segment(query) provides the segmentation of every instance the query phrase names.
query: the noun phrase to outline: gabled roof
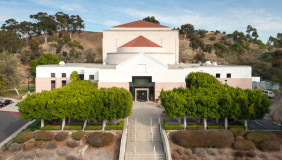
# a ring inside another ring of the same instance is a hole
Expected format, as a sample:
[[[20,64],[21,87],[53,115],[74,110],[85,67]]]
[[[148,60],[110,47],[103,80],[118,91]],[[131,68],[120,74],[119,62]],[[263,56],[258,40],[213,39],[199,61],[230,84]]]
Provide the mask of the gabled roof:
[[[129,22],[131,23],[127,23],[120,25],[114,26],[111,28],[170,28],[170,27],[157,24],[141,20],[137,20],[139,21]]]
[[[131,41],[121,46],[122,47],[161,47],[161,46],[153,42],[146,38],[141,35]]]

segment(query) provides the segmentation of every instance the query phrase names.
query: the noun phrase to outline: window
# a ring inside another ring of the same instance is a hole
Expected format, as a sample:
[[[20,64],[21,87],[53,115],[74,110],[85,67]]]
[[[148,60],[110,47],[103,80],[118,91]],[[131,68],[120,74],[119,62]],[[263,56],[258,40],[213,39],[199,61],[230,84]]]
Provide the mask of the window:
[[[51,90],[55,88],[55,80],[52,80],[51,83]]]
[[[55,77],[55,73],[51,73],[51,77]]]
[[[220,78],[220,73],[216,73],[216,78]]]
[[[66,80],[62,80],[62,86],[63,88],[66,84]]]
[[[94,75],[89,75],[89,80],[94,80]]]
[[[62,73],[62,77],[66,77],[66,73]]]
[[[231,78],[231,73],[228,73],[227,76],[227,78]]]
[[[84,74],[79,74],[78,77],[79,75],[79,79],[84,80]]]

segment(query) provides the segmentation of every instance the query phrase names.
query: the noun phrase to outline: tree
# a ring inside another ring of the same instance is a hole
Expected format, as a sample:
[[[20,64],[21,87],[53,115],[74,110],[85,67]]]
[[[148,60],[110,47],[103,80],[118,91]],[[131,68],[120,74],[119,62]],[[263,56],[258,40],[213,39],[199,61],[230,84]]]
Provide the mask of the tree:
[[[3,51],[5,50],[9,52],[10,53],[17,53],[25,44],[25,42],[21,39],[20,39],[19,35],[14,32],[10,32],[3,30],[1,31],[0,32],[0,44],[1,48],[0,52],[1,50]]]
[[[1,66],[0,70],[0,74],[6,78],[4,78],[2,79],[7,87],[9,87],[14,88],[18,95],[19,95],[18,90],[17,92],[16,86],[17,88],[22,80],[22,75],[20,71],[18,69],[18,60],[16,56],[17,55],[10,54],[4,51],[5,52],[0,53],[0,62]]]
[[[78,33],[76,32],[80,33],[82,29],[86,28],[85,27],[84,20],[83,21],[79,15],[71,15],[71,16],[68,21],[68,26],[67,28],[70,34],[70,39],[72,35],[72,33]]]
[[[233,32],[233,41],[241,45],[244,45],[244,41],[246,41],[246,37],[244,33],[242,32],[238,32],[237,30]]]
[[[36,61],[34,59],[30,64],[31,70],[35,75],[36,73],[36,67],[39,65],[56,64],[59,64],[60,60],[61,61],[59,57],[57,56],[52,55],[54,54],[49,53],[47,54],[45,54]]]
[[[204,38],[206,35],[205,36],[206,30],[204,29],[200,29],[199,28],[198,33],[200,36],[200,38]]]
[[[44,36],[45,42],[47,42],[47,34],[52,35],[57,29],[57,22],[55,21],[55,17],[46,13],[40,12],[37,13],[39,14],[31,15],[30,14],[30,18],[34,20],[36,23],[33,24],[34,29],[39,36],[41,33],[42,32]]]
[[[70,75],[70,80],[75,81],[79,79],[78,72],[77,71],[73,71]]]
[[[18,31],[18,22],[14,19],[9,19],[4,22],[6,23],[2,25],[1,29],[4,30],[8,31],[9,32],[13,32],[17,33]]]
[[[275,121],[281,122],[279,123],[282,124],[282,100],[278,101],[277,101],[275,106],[272,107],[270,114],[271,118]]]
[[[2,91],[2,93],[6,91],[5,89],[7,88],[5,84],[4,76],[0,74],[0,94]]]
[[[22,21],[24,22],[20,22],[20,24],[18,26],[19,31],[21,34],[23,38],[25,38],[27,45],[28,43],[28,38],[31,37],[31,36],[33,32],[32,33],[33,29],[32,26],[32,22]]]
[[[153,23],[159,24],[161,23],[157,20],[156,20],[154,16],[150,16],[152,17],[148,16],[148,17],[146,17],[142,20],[145,21]]]
[[[64,14],[63,12],[57,12],[55,15],[55,16],[57,23],[58,26],[57,27],[58,29],[57,36],[58,38],[58,32],[64,30],[68,27],[68,22],[70,18],[68,14]]]
[[[190,38],[190,35],[194,33],[194,26],[191,24],[184,24],[186,25],[181,25],[180,33],[187,37],[188,38]]]
[[[78,59],[81,54],[82,56],[82,52],[78,51],[74,48],[73,48],[70,50],[69,57],[72,58],[74,61],[75,64],[75,59]]]
[[[85,55],[86,63],[94,63],[95,61],[96,55],[97,54],[93,52],[92,48],[88,49],[87,49],[84,54]]]

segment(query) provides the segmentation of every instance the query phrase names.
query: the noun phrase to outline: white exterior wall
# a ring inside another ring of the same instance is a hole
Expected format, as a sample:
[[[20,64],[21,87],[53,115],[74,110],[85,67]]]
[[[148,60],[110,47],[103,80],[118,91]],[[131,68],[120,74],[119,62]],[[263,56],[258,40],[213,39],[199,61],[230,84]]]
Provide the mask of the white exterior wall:
[[[142,52],[147,52],[145,53],[150,52],[165,52],[164,48],[158,47],[121,47],[117,49],[117,52],[139,52],[137,53]]]
[[[134,53],[126,53],[124,54],[120,53],[114,54],[116,53],[108,53],[107,56],[108,60],[108,64],[119,64],[123,62],[136,55],[138,54]],[[165,53],[149,53],[146,55],[149,55],[156,59],[157,59],[165,64],[174,64],[175,62],[175,54]]]
[[[66,78],[69,78],[71,73],[74,71],[77,71],[79,75],[80,74],[84,74],[84,80],[89,80],[89,75],[94,75],[94,80],[99,80],[99,68],[94,68],[76,67],[63,67],[57,66],[59,67],[37,67],[36,70],[36,78],[51,78],[51,73],[55,73],[55,78],[60,78],[62,77],[62,73],[66,73]]]
[[[179,44],[178,31],[176,30],[151,30],[153,29],[148,30],[144,30],[139,28],[139,30],[124,30],[120,29],[116,30],[104,30],[103,33],[103,62],[104,62],[108,63],[107,54],[108,53],[115,53],[117,52],[119,47],[125,44],[141,35],[164,48],[165,52],[170,53],[174,53],[175,55],[175,61],[174,63],[178,62],[179,58]]]
[[[260,82],[260,77],[252,77],[252,81],[255,82]]]

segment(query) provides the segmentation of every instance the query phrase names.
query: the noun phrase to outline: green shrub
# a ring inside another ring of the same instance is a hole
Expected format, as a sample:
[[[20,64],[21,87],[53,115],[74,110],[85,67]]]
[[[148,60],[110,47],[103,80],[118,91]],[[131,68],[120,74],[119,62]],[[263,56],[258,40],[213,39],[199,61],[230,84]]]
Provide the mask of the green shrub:
[[[72,134],[73,139],[78,140],[80,140],[84,137],[85,133],[84,131],[78,131]]]
[[[224,126],[210,125],[206,128],[211,129],[224,129]]]
[[[44,141],[50,141],[54,139],[55,135],[53,132],[46,132],[43,138]]]
[[[164,129],[167,130],[182,130],[183,128],[183,126],[181,125],[169,125],[167,121],[163,121]]]
[[[265,141],[260,143],[258,146],[258,148],[262,151],[266,152],[275,151],[280,151],[281,148],[279,143],[273,140],[268,140],[270,141]]]
[[[68,35],[67,36],[66,34],[63,38],[64,42],[67,43],[72,40],[71,39]]]
[[[245,129],[246,127],[243,125],[229,125],[228,127],[229,129],[234,128],[241,128]]]
[[[216,40],[216,37],[213,36],[208,39],[212,41]]]
[[[253,131],[255,132],[251,132],[247,134],[246,139],[253,141],[254,143],[258,143],[264,141],[270,140],[269,133],[264,131]]]
[[[41,120],[39,119],[37,120],[25,128],[28,129],[33,132],[40,129],[41,125]],[[50,121],[46,120],[44,121],[44,125],[46,125],[50,123]]]
[[[117,125],[106,125],[105,130],[123,130],[124,126],[124,121],[119,121],[121,122]]]
[[[59,39],[57,37],[53,36],[49,37],[48,36],[47,42],[58,42]]]
[[[102,126],[87,126],[83,129],[86,130],[102,130]]]
[[[233,133],[234,136],[242,136],[246,134],[247,132],[245,129],[241,128],[230,128],[232,129],[228,129]]]
[[[232,133],[228,130],[188,130],[186,131],[176,131],[174,135],[172,138],[175,143],[186,148],[208,147],[212,147],[219,148],[227,147],[231,146],[234,141],[234,137]]]
[[[204,130],[204,126],[198,125],[188,125],[187,128],[187,130]]]
[[[57,141],[64,141],[66,138],[67,140],[67,138],[69,134],[68,132],[61,132],[57,133],[57,134],[55,138]]]
[[[97,147],[103,147],[108,145],[112,143],[113,141],[114,143],[114,135],[112,133],[100,132],[94,132],[89,135],[88,135],[86,143],[87,142],[90,146]]]
[[[45,126],[41,128],[39,129],[41,130],[60,130],[61,128],[61,126]]]
[[[82,126],[66,126],[65,125],[64,130],[82,130]]]
[[[240,121],[236,121],[237,124],[240,125],[244,125],[244,123]]]
[[[39,130],[41,131],[36,132],[34,136],[34,139],[37,141],[42,141],[46,133],[46,131],[44,130]]]
[[[248,140],[244,140],[242,141],[238,141],[234,142],[234,149],[238,150],[242,150],[247,151],[255,150],[255,148],[256,148],[254,143],[252,141]]]
[[[24,131],[18,135],[17,136],[14,140],[15,143],[23,143],[33,138],[34,133],[29,131],[30,130],[26,130]]]

